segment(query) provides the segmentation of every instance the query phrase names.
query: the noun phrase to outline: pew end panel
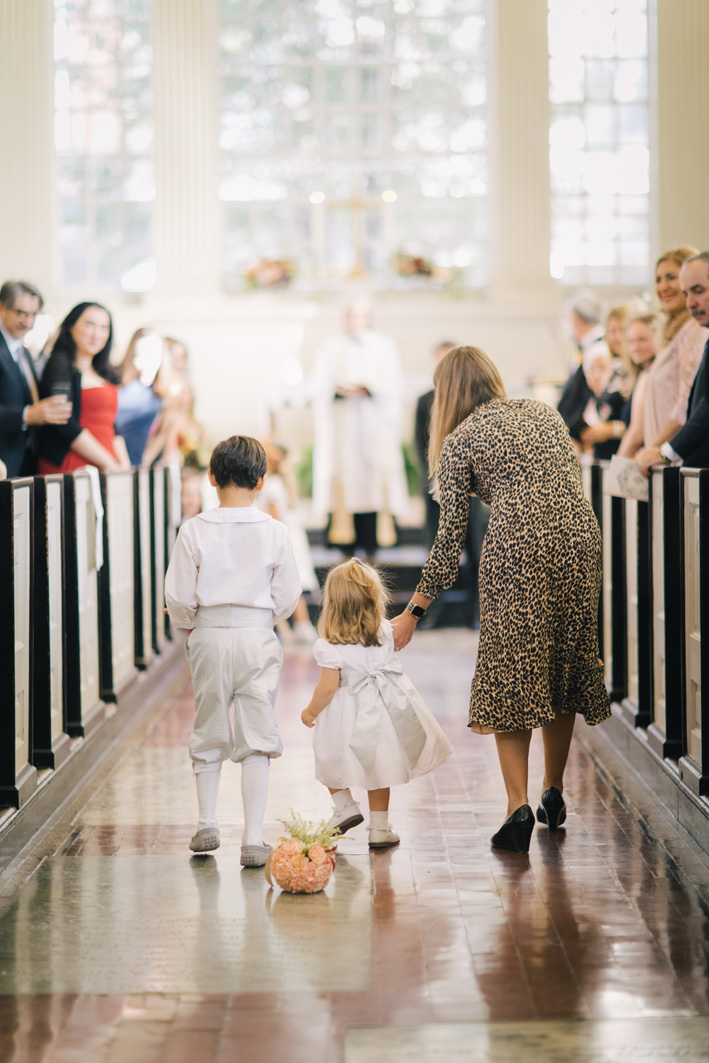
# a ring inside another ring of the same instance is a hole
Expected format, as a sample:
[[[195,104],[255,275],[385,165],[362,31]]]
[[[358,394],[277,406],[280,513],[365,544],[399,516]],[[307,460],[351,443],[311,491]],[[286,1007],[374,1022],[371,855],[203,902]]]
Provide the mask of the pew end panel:
[[[0,482],[0,597],[5,607],[0,614],[0,674],[9,691],[4,710],[0,715],[0,804],[19,809],[31,796],[38,784],[37,768],[32,762],[33,721],[32,708],[33,687],[31,606],[34,588],[33,517],[33,481],[28,478]]]
[[[611,701],[620,704],[627,695],[628,687],[628,658],[625,525],[625,500],[605,493],[605,476],[609,462],[600,463],[602,490],[603,590],[603,654],[606,684]]]
[[[87,737],[105,718],[106,706],[100,696],[99,662],[98,578],[96,564],[97,535],[103,536],[102,528],[98,529],[89,474],[79,471],[64,474],[65,595],[65,642],[64,669],[66,676],[66,729],[71,737]]]
[[[684,555],[682,535],[682,485],[679,466],[653,469],[650,486],[650,504],[651,510],[649,578],[651,582],[653,707],[652,718],[647,731],[648,745],[658,757],[676,760],[682,755],[684,736],[683,702],[684,668]]]
[[[703,676],[709,676],[709,639],[702,637],[702,624],[709,623],[709,470],[682,469],[684,569],[684,610],[685,630],[684,675],[685,732],[684,753],[679,762],[681,779],[697,794],[703,796],[709,795],[709,697],[703,684]]]
[[[135,666],[142,671],[146,670],[154,656],[152,635],[153,625],[154,595],[152,583],[151,542],[150,471],[145,469],[139,469],[134,472],[134,607],[135,633]]]
[[[33,621],[33,763],[39,768],[58,768],[70,753],[70,738],[65,729],[66,707],[66,679],[63,660],[65,629],[65,553],[63,511],[63,476],[59,474],[34,478],[34,576]]]
[[[101,695],[104,701],[117,703],[120,695],[137,676],[135,661],[134,584],[134,472],[124,471],[101,476],[102,495],[105,513],[104,528],[104,564],[99,573],[99,602],[101,669]]]

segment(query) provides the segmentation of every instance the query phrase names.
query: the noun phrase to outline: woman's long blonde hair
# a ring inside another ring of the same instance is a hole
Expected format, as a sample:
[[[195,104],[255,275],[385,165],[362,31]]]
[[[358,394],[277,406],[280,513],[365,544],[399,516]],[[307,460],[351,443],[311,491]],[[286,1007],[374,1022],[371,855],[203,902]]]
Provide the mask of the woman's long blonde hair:
[[[353,557],[330,570],[326,579],[322,611],[317,626],[320,636],[330,643],[340,645],[357,644],[367,646],[380,646],[379,631],[382,623],[386,616],[389,595],[377,570],[372,566]]]
[[[664,314],[663,343],[667,345],[691,316],[690,312],[686,307],[674,315]],[[662,261],[671,261],[679,269],[687,258],[697,255],[698,251],[690,245],[681,245],[662,254],[657,258],[655,269],[656,271]]]
[[[443,440],[479,406],[493,399],[506,400],[506,392],[497,367],[482,349],[472,346],[459,346],[450,351],[439,363],[434,373],[435,396],[431,414],[430,436],[428,457],[431,476],[437,472]]]

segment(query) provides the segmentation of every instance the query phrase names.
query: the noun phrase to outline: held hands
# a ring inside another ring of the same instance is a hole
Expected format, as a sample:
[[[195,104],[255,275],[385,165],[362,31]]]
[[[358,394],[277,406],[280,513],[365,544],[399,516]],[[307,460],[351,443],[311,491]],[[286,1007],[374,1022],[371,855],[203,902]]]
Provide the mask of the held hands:
[[[416,627],[417,620],[408,610],[404,610],[400,615],[392,619],[391,623],[394,635],[394,644],[397,651],[403,649],[411,640]]]
[[[316,716],[308,707],[301,714],[301,720],[306,726],[311,728],[315,726]]]
[[[28,406],[25,415],[25,423],[30,426],[49,424],[66,424],[72,412],[72,403],[63,396],[55,395],[39,401]]]

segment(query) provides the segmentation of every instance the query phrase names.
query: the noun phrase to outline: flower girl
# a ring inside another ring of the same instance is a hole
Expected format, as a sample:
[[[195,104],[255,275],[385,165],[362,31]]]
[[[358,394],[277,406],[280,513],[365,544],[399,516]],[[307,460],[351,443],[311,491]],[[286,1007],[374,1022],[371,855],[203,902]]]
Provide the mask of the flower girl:
[[[301,715],[302,723],[314,728],[315,777],[329,789],[334,801],[334,814],[328,825],[344,833],[364,820],[350,787],[362,787],[368,791],[370,818],[368,831],[370,848],[383,848],[398,843],[399,838],[388,822],[390,787],[428,773],[444,762],[453,750],[451,744],[409,679],[403,674],[400,660],[395,655],[392,628],[386,617],[388,596],[376,569],[354,557],[330,570],[326,581],[322,614],[317,628],[322,637],[313,646],[314,657],[323,672],[309,704]]]

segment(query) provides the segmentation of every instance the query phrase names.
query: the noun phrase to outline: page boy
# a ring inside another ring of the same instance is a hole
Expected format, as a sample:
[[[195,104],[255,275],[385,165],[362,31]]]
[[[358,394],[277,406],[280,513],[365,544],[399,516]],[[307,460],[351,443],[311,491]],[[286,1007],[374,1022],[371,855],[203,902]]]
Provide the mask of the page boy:
[[[216,811],[221,765],[226,759],[241,763],[241,787],[245,822],[240,861],[244,867],[263,867],[271,847],[263,843],[262,830],[267,798],[270,758],[282,755],[282,748],[274,707],[283,653],[273,629],[275,623],[291,615],[302,592],[287,527],[251,505],[264,482],[268,458],[260,442],[248,436],[234,436],[215,446],[207,474],[219,497],[219,507],[201,513],[182,524],[170,561],[165,582],[166,603],[172,625],[188,630],[186,653],[191,672],[196,714],[189,747],[195,773],[199,810],[199,827],[189,843],[192,852],[203,853],[219,848],[220,840]]]

